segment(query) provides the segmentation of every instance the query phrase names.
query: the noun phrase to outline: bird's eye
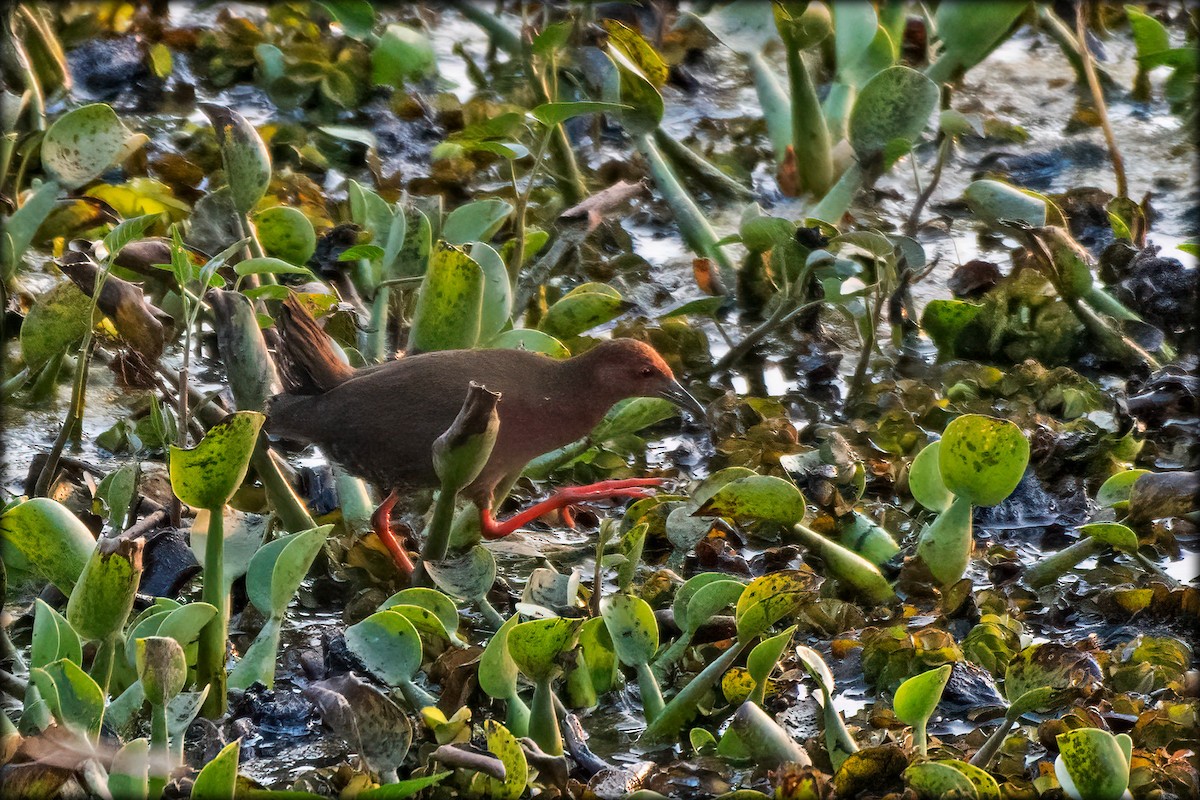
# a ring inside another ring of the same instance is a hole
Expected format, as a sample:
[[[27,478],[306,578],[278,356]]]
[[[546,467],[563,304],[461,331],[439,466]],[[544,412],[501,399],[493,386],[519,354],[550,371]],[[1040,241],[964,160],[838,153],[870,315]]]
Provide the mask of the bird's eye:
[[[640,369],[640,375],[643,377],[652,377],[655,371],[652,367],[647,366]]]

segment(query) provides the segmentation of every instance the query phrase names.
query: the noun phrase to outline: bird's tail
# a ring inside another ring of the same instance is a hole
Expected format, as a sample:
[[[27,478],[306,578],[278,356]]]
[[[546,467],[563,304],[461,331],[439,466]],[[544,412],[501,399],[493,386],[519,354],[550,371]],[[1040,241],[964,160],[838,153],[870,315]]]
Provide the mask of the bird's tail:
[[[276,351],[282,378],[288,393],[296,395],[316,395],[329,391],[352,377],[355,370],[342,360],[335,351],[328,336],[305,307],[293,296],[289,295],[283,302],[277,322],[280,340]]]

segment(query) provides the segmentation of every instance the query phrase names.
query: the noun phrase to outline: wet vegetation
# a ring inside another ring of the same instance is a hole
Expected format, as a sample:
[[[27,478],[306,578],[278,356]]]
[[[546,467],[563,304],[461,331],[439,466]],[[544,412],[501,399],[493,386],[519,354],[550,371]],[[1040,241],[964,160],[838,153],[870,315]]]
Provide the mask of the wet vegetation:
[[[433,9],[375,7],[361,0],[175,4],[3,2],[0,185],[4,316],[3,699],[1,780],[5,797],[657,798],[1194,798],[1200,678],[1189,636],[1197,616],[1197,423],[1196,8],[1186,3],[619,3],[448,2]],[[463,493],[497,445],[497,396],[478,386],[431,452],[441,489],[404,492],[391,517],[411,579],[372,528],[372,508],[386,493],[313,450],[265,433],[284,299],[312,313],[352,367],[455,348],[521,348],[565,359],[614,336],[649,342],[706,410],[693,420],[657,396],[621,401],[587,437],[534,460],[496,506],[506,515],[561,486],[644,477],[665,479],[657,493],[545,516],[514,536],[483,542]]]

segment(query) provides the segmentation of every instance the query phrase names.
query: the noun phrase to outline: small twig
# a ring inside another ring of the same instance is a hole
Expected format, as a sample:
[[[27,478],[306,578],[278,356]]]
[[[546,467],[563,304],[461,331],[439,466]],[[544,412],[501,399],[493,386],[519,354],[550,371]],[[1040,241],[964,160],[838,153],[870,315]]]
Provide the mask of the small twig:
[[[1120,153],[1107,111],[1106,104],[1090,50],[1086,41],[1086,18],[1087,4],[1086,0],[1081,0],[1076,10],[1076,32],[1083,68],[1105,139],[1114,171],[1118,197],[1128,198],[1128,186],[1123,158]]]

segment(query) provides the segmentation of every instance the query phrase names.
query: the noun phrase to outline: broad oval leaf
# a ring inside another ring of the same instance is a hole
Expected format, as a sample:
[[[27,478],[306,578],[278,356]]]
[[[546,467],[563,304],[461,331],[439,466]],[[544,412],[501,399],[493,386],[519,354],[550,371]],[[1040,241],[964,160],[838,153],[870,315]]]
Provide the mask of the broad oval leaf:
[[[511,214],[514,207],[506,201],[498,198],[488,198],[471,202],[456,208],[446,217],[442,230],[441,238],[452,245],[464,245],[474,242],[487,242],[500,229]]]
[[[377,612],[346,629],[345,635],[347,646],[375,676],[393,687],[410,681],[420,666],[422,655],[421,641],[418,632],[408,619],[395,611],[386,610]]]
[[[736,519],[754,518],[790,525],[801,521],[805,513],[805,502],[802,494],[792,482],[773,476],[756,475],[732,481],[724,485],[695,512],[699,516],[720,516]]]
[[[204,766],[196,776],[191,791],[191,800],[227,800],[235,796],[238,764],[240,753],[240,738],[224,747],[213,760]]]
[[[515,349],[541,353],[556,358],[562,359],[570,357],[570,351],[561,341],[547,333],[535,329],[515,328],[499,334],[486,343],[486,347],[490,349]]]
[[[308,268],[291,263],[278,258],[267,256],[243,260],[234,266],[235,273],[240,277],[244,277],[248,275],[269,274],[298,274],[311,276],[312,272]]]
[[[415,352],[472,348],[479,338],[485,283],[484,274],[478,263],[458,247],[439,241],[433,252],[418,295],[409,341],[410,348]]]
[[[142,551],[145,541],[138,539],[102,538],[97,544],[71,593],[67,606],[67,618],[74,630],[85,640],[107,640],[116,636],[124,626],[132,609],[142,572]]]
[[[925,508],[938,513],[945,512],[954,500],[954,496],[946,487],[941,475],[939,457],[940,442],[933,442],[921,450],[914,459],[909,470],[909,489],[914,498]]]
[[[295,265],[305,265],[315,252],[317,240],[312,223],[298,208],[280,205],[267,208],[255,215],[254,222],[261,245],[268,255]]]
[[[265,416],[259,412],[241,411],[229,415],[208,430],[202,440],[191,449],[170,448],[169,470],[172,489],[180,500],[193,507],[217,511],[227,503],[244,479]]]
[[[106,701],[104,693],[96,682],[78,665],[68,659],[61,659],[45,666],[30,670],[30,677],[60,722],[83,734],[93,743],[97,741],[103,719]]]
[[[269,185],[272,167],[270,156],[264,141],[252,124],[242,115],[232,109],[209,103],[201,103],[200,108],[209,118],[216,133],[226,174],[226,179],[234,206],[240,214],[248,214],[263,198]]]
[[[102,103],[81,106],[63,115],[47,130],[41,144],[41,159],[44,168],[66,189],[75,189],[93,180],[115,163],[122,161],[149,139],[144,134],[132,134],[109,105]]]
[[[849,119],[849,139],[856,155],[862,160],[869,160],[879,157],[896,140],[905,140],[911,145],[917,141],[939,101],[939,91],[937,85],[920,73],[907,67],[893,66],[879,72],[866,83],[856,100]]]
[[[894,712],[899,719],[910,725],[921,725],[931,716],[941,698],[942,692],[951,674],[952,665],[946,663],[938,668],[921,673],[906,680],[897,688],[893,703]]]
[[[38,296],[21,324],[19,335],[22,357],[26,365],[32,369],[39,369],[54,357],[75,347],[84,337],[89,329],[92,310],[91,298],[86,295],[71,281],[64,281]]]
[[[573,644],[582,621],[556,618],[538,619],[518,624],[511,629],[508,639],[509,652],[521,671],[528,677],[536,681],[550,677],[554,672],[558,656]]]
[[[600,605],[601,614],[612,639],[613,645],[619,659],[628,667],[646,663],[651,659],[658,648],[658,625],[653,610],[645,600],[628,594],[617,594],[604,597]]]
[[[65,594],[70,594],[96,546],[96,541],[87,527],[63,505],[49,498],[34,498],[10,508],[0,516],[0,542],[5,550],[11,547],[27,560],[36,571]]]
[[[248,596],[255,607],[268,616],[278,618],[283,617],[290,602],[332,528],[331,524],[278,538],[261,547],[251,559],[246,572],[246,587]]]
[[[1095,500],[1101,507],[1116,507],[1121,503],[1128,503],[1132,495],[1134,485],[1142,475],[1151,474],[1151,470],[1141,469],[1132,469],[1110,476],[1098,490]]]
[[[923,530],[919,539],[916,552],[942,586],[948,586],[961,579],[969,563],[973,545],[972,512],[971,503],[964,498],[956,498],[947,510],[941,514]]]
[[[1013,422],[975,414],[968,414],[955,419],[945,428],[939,449],[939,461],[942,478],[947,488],[956,495],[976,505],[989,506],[998,504],[1010,495],[1021,479],[1028,463],[1030,451],[1029,441]]]
[[[487,746],[487,750],[497,757],[504,766],[505,776],[503,782],[493,777],[487,777],[487,796],[493,800],[517,800],[524,794],[529,777],[528,763],[520,741],[505,726],[494,720],[487,720],[485,724]]]
[[[164,705],[183,690],[187,676],[187,664],[183,649],[174,638],[160,636],[153,636],[136,640],[136,664],[137,672],[147,699],[154,705]]]
[[[1024,223],[1036,227],[1044,226],[1047,221],[1047,205],[1038,195],[1000,181],[988,179],[973,181],[963,192],[963,198],[973,213],[989,225],[994,226],[1005,220]]]
[[[1055,762],[1055,772],[1067,796],[1081,800],[1118,800],[1124,795],[1129,782],[1130,763],[1126,753],[1126,747],[1118,737],[1107,731],[1094,728],[1080,728],[1056,736],[1060,754]]]
[[[903,775],[907,784],[923,798],[941,798],[949,796],[964,798],[977,798],[976,792],[969,778],[963,773],[944,762],[921,762],[912,764],[904,770]]]
[[[408,26],[396,23],[387,26],[371,54],[372,82],[376,85],[386,85],[400,88],[407,81],[426,75],[434,69],[436,59],[432,44],[426,34]]]
[[[496,632],[485,648],[479,662],[478,677],[480,687],[491,697],[499,699],[508,699],[516,692],[519,669],[509,652],[508,643],[509,632],[519,623],[519,616],[514,614]]]
[[[1082,534],[1108,545],[1119,551],[1132,554],[1137,552],[1139,545],[1137,534],[1131,529],[1125,525],[1117,523],[1093,523],[1080,526],[1079,530]]]
[[[549,308],[538,329],[558,339],[568,339],[614,319],[631,307],[614,291],[595,291],[589,290],[579,291],[585,287],[579,287],[561,298]]]
[[[554,102],[541,104],[530,111],[530,115],[546,126],[554,126],[570,119],[588,114],[622,110],[629,107],[621,104],[595,101],[577,101],[575,102]]]
[[[425,562],[425,569],[438,588],[455,598],[466,601],[475,601],[486,596],[495,581],[496,573],[496,563],[494,557],[488,549],[482,545],[476,545],[461,556],[441,561]]]

